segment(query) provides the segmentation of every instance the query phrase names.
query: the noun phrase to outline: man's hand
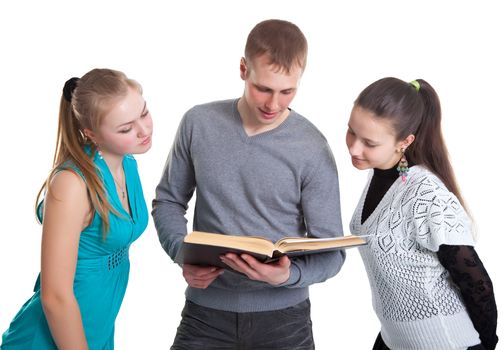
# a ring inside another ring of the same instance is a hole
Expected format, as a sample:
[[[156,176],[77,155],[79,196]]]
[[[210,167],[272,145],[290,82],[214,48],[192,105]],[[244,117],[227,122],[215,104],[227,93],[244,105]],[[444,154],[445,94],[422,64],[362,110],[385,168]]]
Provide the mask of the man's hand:
[[[216,267],[203,267],[195,265],[184,264],[182,268],[183,270],[183,275],[188,285],[194,288],[199,288],[204,289],[208,287],[216,278],[224,272],[224,270],[220,268]]]
[[[252,280],[262,281],[274,285],[278,285],[287,281],[290,275],[290,267],[291,263],[289,258],[286,256],[282,256],[277,262],[265,264],[260,262],[252,256],[247,254],[242,254],[239,256],[233,253],[228,253],[220,257],[222,261],[233,269],[246,275]]]

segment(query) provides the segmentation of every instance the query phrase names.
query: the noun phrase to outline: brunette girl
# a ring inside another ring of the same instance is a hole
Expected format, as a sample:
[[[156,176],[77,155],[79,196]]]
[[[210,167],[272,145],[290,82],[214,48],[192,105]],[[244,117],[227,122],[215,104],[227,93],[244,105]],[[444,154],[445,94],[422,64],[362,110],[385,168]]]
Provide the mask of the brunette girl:
[[[441,109],[437,94],[426,81],[419,79],[409,83],[393,78],[385,78],[375,82],[362,91],[355,102],[348,125],[347,144],[354,166],[360,170],[371,169],[370,176],[351,222],[351,233],[358,235],[370,235],[369,244],[359,249],[367,271],[372,291],[374,309],[381,323],[381,329],[373,349],[495,349],[498,339],[496,334],[497,312],[491,280],[475,250],[471,221],[467,213],[455,179],[441,131]]]

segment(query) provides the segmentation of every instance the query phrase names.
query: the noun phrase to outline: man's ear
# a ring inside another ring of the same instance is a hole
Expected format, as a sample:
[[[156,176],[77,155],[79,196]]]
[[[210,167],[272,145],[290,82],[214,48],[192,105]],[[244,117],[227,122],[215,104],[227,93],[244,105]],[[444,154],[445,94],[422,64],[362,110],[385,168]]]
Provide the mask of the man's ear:
[[[248,69],[246,60],[243,56],[240,61],[240,76],[242,80],[246,80],[248,75]]]

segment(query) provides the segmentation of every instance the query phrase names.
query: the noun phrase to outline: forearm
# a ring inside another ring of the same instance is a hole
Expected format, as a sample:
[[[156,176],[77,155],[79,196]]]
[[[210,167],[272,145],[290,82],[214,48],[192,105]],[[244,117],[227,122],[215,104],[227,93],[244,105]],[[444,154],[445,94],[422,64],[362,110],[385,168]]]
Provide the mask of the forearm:
[[[290,288],[303,288],[315,283],[323,282],[337,274],[340,270],[346,258],[346,252],[343,250],[338,250],[333,252],[314,254],[294,258],[291,260],[290,275],[288,280],[284,283],[280,285]]]
[[[465,292],[462,288],[461,292],[469,315],[474,325],[480,336],[481,341],[487,350],[495,350],[498,340],[496,332],[497,328],[497,309],[491,281],[489,277],[486,281],[474,284],[474,290],[472,292],[465,288]],[[469,295],[474,291],[476,295]]]
[[[495,349],[498,341],[498,338],[496,333],[497,327],[497,309],[493,293],[490,295],[480,297],[486,299],[486,305],[483,307],[470,303],[466,303],[466,308],[475,328],[478,332],[483,345],[484,345],[486,350],[491,350]]]
[[[455,246],[441,245],[438,252],[438,256],[442,265],[447,269],[454,283],[459,289],[466,308],[475,328],[478,332],[481,340],[487,350],[495,349],[498,339],[496,332],[497,322],[497,308],[494,295],[492,281],[476,252],[472,246]]]
[[[42,303],[44,312],[53,338],[59,350],[71,349],[74,350],[88,349],[87,343],[82,322],[79,306],[75,297],[60,298],[52,296],[54,297],[45,297]]]

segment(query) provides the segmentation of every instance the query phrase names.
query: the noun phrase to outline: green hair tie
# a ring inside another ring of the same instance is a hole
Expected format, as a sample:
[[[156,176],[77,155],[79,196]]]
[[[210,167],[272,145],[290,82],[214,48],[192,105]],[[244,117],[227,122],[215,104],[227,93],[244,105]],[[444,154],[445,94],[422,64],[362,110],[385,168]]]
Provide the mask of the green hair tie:
[[[416,89],[417,93],[420,89],[420,85],[418,81],[416,80],[414,80],[409,83],[409,84],[413,86]]]

